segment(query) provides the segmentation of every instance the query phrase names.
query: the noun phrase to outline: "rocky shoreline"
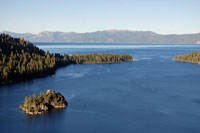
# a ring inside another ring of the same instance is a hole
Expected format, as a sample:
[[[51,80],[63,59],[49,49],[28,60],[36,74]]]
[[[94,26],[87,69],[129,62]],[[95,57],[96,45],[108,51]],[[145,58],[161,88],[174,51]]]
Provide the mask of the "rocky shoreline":
[[[41,92],[40,94],[41,95],[37,97],[34,93],[33,96],[34,97],[25,97],[25,99],[24,104],[22,104],[18,107],[22,110],[27,114],[34,115],[39,115],[47,111],[49,111],[53,109],[61,109],[66,108],[68,104],[64,97],[64,96],[59,93],[55,93],[57,92],[51,90],[47,90],[46,93]]]

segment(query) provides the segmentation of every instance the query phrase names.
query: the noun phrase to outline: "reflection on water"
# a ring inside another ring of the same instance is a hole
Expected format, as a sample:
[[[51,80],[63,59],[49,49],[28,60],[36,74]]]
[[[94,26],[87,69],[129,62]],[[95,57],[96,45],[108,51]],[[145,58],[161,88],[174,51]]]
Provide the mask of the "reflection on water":
[[[25,119],[26,121],[35,120],[37,119],[42,120],[43,119],[44,120],[46,118],[53,117],[57,115],[60,115],[58,114],[64,112],[65,109],[66,109],[68,108],[61,109],[54,109],[56,108],[52,109],[51,110],[42,112],[42,114],[40,115],[32,115],[26,114],[24,111]]]

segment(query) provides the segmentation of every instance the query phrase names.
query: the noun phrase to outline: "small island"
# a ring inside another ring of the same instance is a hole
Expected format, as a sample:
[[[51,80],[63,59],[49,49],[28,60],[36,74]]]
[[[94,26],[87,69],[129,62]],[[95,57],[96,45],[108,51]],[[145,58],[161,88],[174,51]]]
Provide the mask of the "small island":
[[[22,104],[18,107],[22,110],[26,112],[25,113],[32,115],[36,115],[41,114],[46,111],[49,111],[53,109],[58,109],[65,108],[68,104],[63,95],[52,90],[47,90],[46,93],[42,92],[41,91],[40,96],[37,97],[36,94],[33,94],[33,97],[27,96],[25,98],[24,104]]]
[[[187,54],[183,55],[177,56],[172,60],[183,62],[193,63],[198,64],[200,65],[200,52],[195,52]]]

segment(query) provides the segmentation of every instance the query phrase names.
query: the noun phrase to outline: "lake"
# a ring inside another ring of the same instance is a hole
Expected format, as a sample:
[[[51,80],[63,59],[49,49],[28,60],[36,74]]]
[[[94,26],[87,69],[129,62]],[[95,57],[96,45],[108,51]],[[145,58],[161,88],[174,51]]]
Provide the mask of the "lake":
[[[106,53],[117,54],[129,54],[133,56],[133,62],[128,62],[113,64],[93,64],[71,65],[58,69],[54,75],[8,86],[0,87],[0,128],[2,133],[6,133],[17,132],[21,133],[30,132],[46,132],[91,133],[112,133],[120,133],[200,133],[200,66],[188,63],[176,62],[172,60],[174,56],[188,53],[196,51],[200,51],[200,45],[190,44],[186,45],[172,44],[126,44],[88,43],[82,44],[76,43],[72,44],[58,43],[33,43],[42,49],[53,53],[70,54]],[[66,109],[35,117],[26,115],[23,111],[19,110],[18,106],[24,102],[25,96],[29,96],[35,93],[39,95],[40,91],[45,91],[51,89],[62,93],[70,104]]]

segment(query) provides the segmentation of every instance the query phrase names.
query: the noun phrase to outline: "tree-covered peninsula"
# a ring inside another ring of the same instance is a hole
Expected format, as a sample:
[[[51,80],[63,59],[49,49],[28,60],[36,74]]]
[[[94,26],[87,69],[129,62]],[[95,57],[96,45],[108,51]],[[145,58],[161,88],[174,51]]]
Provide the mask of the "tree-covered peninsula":
[[[59,93],[55,93],[57,92],[51,90],[47,90],[46,93],[42,92],[40,92],[40,96],[37,97],[36,94],[33,94],[33,97],[27,96],[25,98],[24,104],[21,104],[19,107],[20,109],[24,111],[28,114],[34,115],[41,114],[46,111],[48,111],[52,109],[58,109],[65,108],[68,104],[63,95]]]
[[[120,55],[114,54],[89,54],[77,55],[75,54],[70,57],[70,61],[75,63],[78,64],[95,64],[110,63],[120,63],[126,61],[130,61],[134,60],[132,58],[132,56],[125,54]]]
[[[175,61],[186,62],[198,64],[200,64],[200,52],[192,52],[194,53],[184,54],[186,55],[176,56],[174,59]]]
[[[57,53],[53,54],[44,51],[35,46],[31,43],[28,41],[26,41],[22,38],[14,38],[7,34],[0,34],[0,85],[10,84],[16,82],[22,81],[54,74],[56,69],[70,64],[88,64],[97,63],[95,64],[102,63],[118,63],[126,61],[132,61],[132,56],[125,54],[121,55],[109,54],[95,54],[81,55],[77,55],[75,54],[71,56],[65,55],[61,55]]]

